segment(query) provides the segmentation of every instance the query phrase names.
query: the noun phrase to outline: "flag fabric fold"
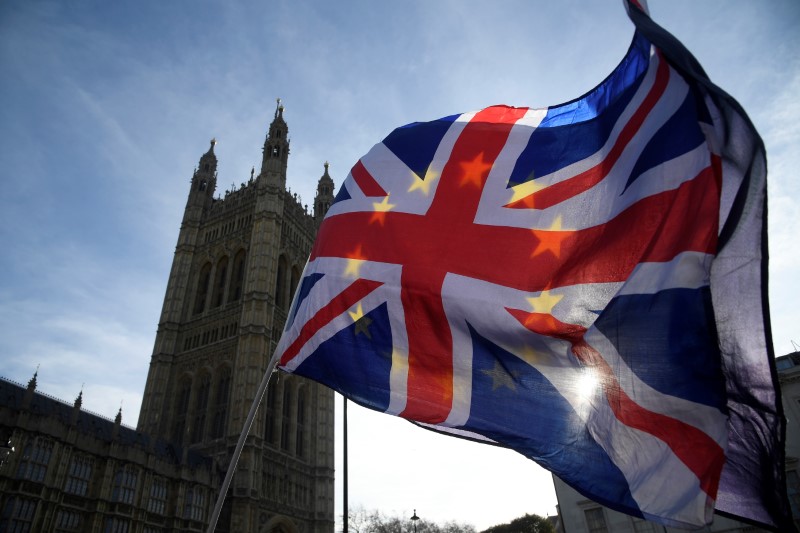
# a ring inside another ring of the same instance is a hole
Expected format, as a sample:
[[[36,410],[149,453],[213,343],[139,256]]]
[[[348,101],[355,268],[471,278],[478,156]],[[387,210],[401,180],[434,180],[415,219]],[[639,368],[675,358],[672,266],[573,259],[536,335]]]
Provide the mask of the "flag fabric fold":
[[[626,57],[605,81],[577,100],[544,109],[499,106],[397,128],[356,163],[323,221],[275,354],[280,368],[322,382],[366,407],[403,417],[435,430],[513,448],[551,471],[585,495],[611,508],[668,525],[699,526],[709,523],[715,510],[777,530],[789,523],[783,469],[783,419],[773,363],[766,292],[766,167],[763,143],[741,107],[709,81],[693,57],[634,2],[626,6],[637,29]]]

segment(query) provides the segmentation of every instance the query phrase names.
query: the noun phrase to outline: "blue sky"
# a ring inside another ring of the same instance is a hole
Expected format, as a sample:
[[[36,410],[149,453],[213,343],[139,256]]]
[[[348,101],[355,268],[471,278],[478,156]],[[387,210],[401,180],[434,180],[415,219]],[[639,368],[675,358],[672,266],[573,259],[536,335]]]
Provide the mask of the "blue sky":
[[[218,138],[220,192],[249,178],[251,166],[258,166],[265,132],[281,96],[292,142],[287,184],[309,204],[326,159],[337,187],[355,161],[396,126],[499,104],[540,107],[576,98],[601,81],[625,53],[633,31],[620,2],[468,1],[345,2],[283,1],[62,2],[8,0],[0,3],[0,235],[4,247],[0,262],[0,375],[25,384],[38,365],[41,391],[71,402],[83,387],[85,408],[112,417],[122,404],[124,423],[135,426],[159,314],[192,170],[212,137]],[[800,3],[790,0],[772,2],[663,0],[650,2],[652,16],[692,49],[713,80],[741,101],[766,142],[769,163],[770,225],[770,290],[775,352],[784,355],[799,341],[800,251],[794,242],[800,231],[800,183],[794,174],[800,166]],[[549,474],[514,453],[434,435],[398,420],[351,406],[351,504],[407,515],[416,507],[419,515],[434,520],[461,519],[482,528],[529,513],[554,514],[555,500]]]

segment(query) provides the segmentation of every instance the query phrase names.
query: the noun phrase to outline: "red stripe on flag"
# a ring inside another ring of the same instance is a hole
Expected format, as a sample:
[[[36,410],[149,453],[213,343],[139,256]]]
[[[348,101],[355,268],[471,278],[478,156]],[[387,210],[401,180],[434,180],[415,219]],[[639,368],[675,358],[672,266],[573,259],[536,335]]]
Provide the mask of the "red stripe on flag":
[[[298,336],[282,355],[280,361],[282,367],[298,354],[307,341],[311,338],[321,329],[353,306],[384,283],[361,278],[356,280],[317,312],[309,321],[304,324]]]
[[[381,186],[367,170],[360,159],[351,170],[351,175],[365,196],[370,197],[384,197],[388,195]]]
[[[584,192],[602,181],[608,174],[665,91],[669,80],[669,67],[659,54],[660,59],[653,85],[644,100],[624,127],[607,155],[595,166],[573,177],[547,187],[506,205],[505,207],[523,209],[546,209]]]
[[[443,176],[435,201],[449,198],[453,213],[442,212],[435,216],[387,211],[383,227],[366,233],[372,212],[343,213],[324,219],[311,255],[311,260],[321,257],[351,257],[354,235],[358,235],[362,259],[404,265],[418,265],[422,272],[449,272],[531,292],[567,285],[624,281],[637,264],[644,261],[669,261],[682,252],[691,251],[715,254],[718,222],[719,185],[710,166],[677,188],[644,198],[604,224],[570,232],[550,232],[520,228],[466,223],[463,219],[474,219],[474,214],[461,199],[467,192],[463,190],[444,192],[447,178]],[[548,241],[553,233],[560,233],[558,255],[547,250],[532,257],[542,241]]]
[[[608,403],[618,420],[625,425],[647,433],[664,442],[698,479],[701,489],[712,499],[716,498],[722,468],[725,461],[725,456],[723,448],[707,434],[696,427],[674,418],[647,410],[633,401],[622,389],[612,369],[597,351],[586,343],[582,342],[573,346],[573,352],[580,361],[599,372]]]
[[[486,180],[494,162],[506,143],[513,125],[526,114],[527,109],[496,106],[479,111],[465,127],[454,145],[450,158],[444,166],[433,202],[425,216],[417,217],[419,234],[406,234],[403,240],[408,246],[396,246],[407,251],[403,269],[401,294],[409,343],[407,397],[406,407],[399,416],[428,423],[439,423],[446,419],[452,407],[453,389],[453,356],[452,337],[442,301],[441,288],[450,263],[441,259],[463,243],[459,237],[475,227],[474,220]],[[479,254],[468,246],[463,247],[471,250],[473,259]],[[428,250],[432,243],[436,249]]]

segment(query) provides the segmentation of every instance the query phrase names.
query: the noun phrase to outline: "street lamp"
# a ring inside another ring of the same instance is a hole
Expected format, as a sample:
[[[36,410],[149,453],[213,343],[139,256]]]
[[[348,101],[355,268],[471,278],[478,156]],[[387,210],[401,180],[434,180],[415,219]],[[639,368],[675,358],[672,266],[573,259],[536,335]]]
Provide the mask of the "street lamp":
[[[417,533],[417,527],[416,523],[419,519],[420,518],[416,515],[416,511],[414,508],[414,512],[412,518],[411,516],[412,523],[413,521],[414,533]]]

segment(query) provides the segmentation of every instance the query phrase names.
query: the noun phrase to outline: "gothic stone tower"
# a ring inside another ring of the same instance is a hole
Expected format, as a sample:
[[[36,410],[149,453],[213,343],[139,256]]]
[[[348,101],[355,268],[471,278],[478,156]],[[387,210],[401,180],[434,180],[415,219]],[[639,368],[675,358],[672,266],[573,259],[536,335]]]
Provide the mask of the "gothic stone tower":
[[[286,190],[286,173],[289,150],[288,131],[280,101],[264,143],[261,172],[238,189],[226,191],[223,199],[214,199],[217,180],[215,142],[201,158],[193,176],[168,283],[142,403],[138,429],[205,454],[214,458],[221,480],[261,380],[284,325],[290,303],[322,217],[333,200],[333,183],[326,169],[319,181],[313,216]],[[334,465],[334,398],[331,390],[297,376],[275,374],[272,379],[241,458],[218,527],[218,531],[254,532],[318,533],[334,531]],[[209,495],[209,511],[217,495]]]

